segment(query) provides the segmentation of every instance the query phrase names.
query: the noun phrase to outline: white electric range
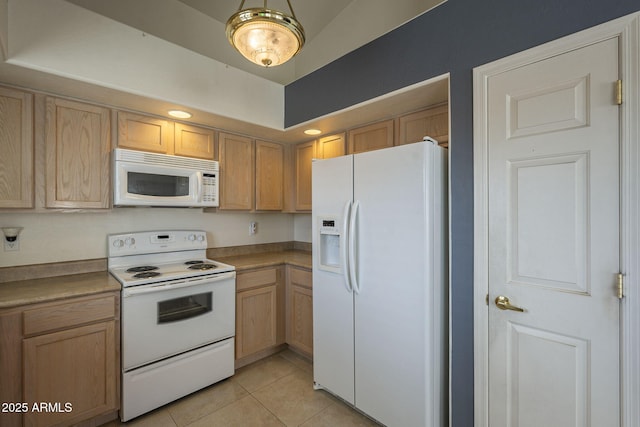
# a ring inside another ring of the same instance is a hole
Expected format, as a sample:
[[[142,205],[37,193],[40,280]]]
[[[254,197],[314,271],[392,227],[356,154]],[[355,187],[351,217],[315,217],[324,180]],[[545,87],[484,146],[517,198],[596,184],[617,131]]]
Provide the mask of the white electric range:
[[[108,235],[108,265],[110,273],[122,284],[121,328],[122,332],[122,402],[120,416],[122,421],[126,421],[234,374],[235,294],[235,267],[206,258],[207,240],[206,232],[199,230],[171,230]]]

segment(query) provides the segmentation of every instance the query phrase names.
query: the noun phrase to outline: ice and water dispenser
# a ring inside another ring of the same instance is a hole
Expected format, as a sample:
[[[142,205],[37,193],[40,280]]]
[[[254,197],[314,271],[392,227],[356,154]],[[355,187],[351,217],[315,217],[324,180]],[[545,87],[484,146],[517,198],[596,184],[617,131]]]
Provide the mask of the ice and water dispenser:
[[[341,272],[341,231],[339,227],[337,218],[333,217],[319,217],[319,241],[320,245],[319,252],[319,267],[320,269],[337,273]]]

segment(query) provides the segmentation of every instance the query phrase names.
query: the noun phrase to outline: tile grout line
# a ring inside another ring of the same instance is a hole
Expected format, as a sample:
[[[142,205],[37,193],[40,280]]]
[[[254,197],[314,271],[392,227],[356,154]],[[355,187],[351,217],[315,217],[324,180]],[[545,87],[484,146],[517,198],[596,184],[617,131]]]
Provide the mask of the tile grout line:
[[[196,419],[183,426],[183,427],[187,427],[194,424],[202,419],[220,411],[221,410],[247,397],[248,396],[252,396],[252,393],[247,390],[244,386],[235,380],[234,383],[247,393],[246,395],[229,402],[222,406],[218,408],[214,411],[203,415]],[[173,417],[170,411],[168,411],[176,427],[180,427]],[[219,382],[211,385],[208,387],[214,387],[219,384]],[[226,379],[225,380],[233,381],[233,376]],[[193,393],[197,393],[203,390],[198,391]]]
[[[271,382],[262,386],[254,391],[249,393],[260,405],[262,407],[275,417],[280,423],[287,427],[296,427],[300,426],[319,415],[325,411],[332,406],[336,404],[336,402],[332,401],[326,406],[315,413],[306,418],[295,426],[290,426],[283,420],[279,417],[271,410],[254,394],[272,385],[276,382],[280,381],[288,377],[295,375],[297,371],[301,372],[304,374],[308,373],[307,370],[298,365],[294,362],[288,359],[279,353],[278,356],[293,366],[294,370],[290,373],[278,378]]]

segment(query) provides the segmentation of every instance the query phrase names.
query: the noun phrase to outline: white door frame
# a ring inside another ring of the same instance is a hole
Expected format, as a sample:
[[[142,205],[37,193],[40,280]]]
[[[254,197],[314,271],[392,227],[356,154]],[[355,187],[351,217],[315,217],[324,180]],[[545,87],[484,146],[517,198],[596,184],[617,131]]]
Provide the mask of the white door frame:
[[[500,73],[608,39],[618,37],[620,42],[620,75],[623,82],[623,102],[620,113],[621,216],[620,221],[621,269],[625,277],[625,296],[621,301],[620,355],[621,359],[621,427],[640,427],[640,408],[637,404],[640,391],[640,367],[637,362],[640,357],[640,211],[640,102],[640,13],[635,13],[475,68],[473,72],[474,86],[474,223],[474,427],[488,427],[488,306],[486,302],[489,287],[488,280],[488,197],[487,84],[489,77]],[[612,83],[612,101],[614,91]]]

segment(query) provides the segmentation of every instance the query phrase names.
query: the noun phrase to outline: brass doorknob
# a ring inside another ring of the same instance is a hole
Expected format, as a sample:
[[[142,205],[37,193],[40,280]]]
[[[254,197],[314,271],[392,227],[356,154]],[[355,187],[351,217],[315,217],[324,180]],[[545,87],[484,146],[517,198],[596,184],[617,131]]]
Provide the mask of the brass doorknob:
[[[526,311],[522,308],[515,306],[511,304],[509,298],[505,296],[498,296],[495,300],[495,304],[499,309],[504,310],[510,310],[519,312],[523,312]]]

